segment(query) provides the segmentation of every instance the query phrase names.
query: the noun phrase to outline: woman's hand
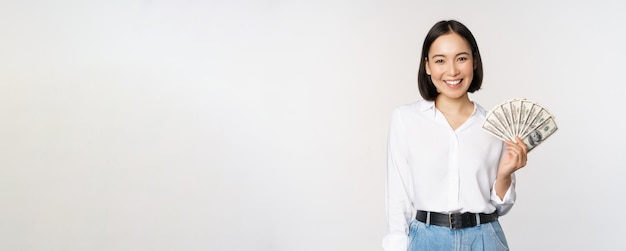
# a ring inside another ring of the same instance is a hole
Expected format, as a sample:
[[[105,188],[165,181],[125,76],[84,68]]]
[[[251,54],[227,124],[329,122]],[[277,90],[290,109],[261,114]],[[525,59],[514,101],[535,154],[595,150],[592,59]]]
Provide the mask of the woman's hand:
[[[507,153],[500,162],[498,172],[498,176],[503,177],[507,177],[511,175],[511,174],[525,166],[527,162],[527,155],[528,149],[524,142],[520,138],[516,136],[515,139],[518,142],[505,141],[506,145],[506,149]]]

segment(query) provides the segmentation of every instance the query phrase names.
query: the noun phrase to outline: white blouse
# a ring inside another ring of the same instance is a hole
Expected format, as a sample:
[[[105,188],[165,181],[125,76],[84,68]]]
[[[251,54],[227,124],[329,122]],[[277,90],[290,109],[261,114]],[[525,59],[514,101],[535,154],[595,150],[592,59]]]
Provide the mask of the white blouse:
[[[383,240],[383,246],[386,251],[407,251],[409,221],[413,219],[416,210],[432,211],[443,213],[469,212],[476,213],[492,213],[495,209],[500,216],[506,214],[515,203],[515,176],[502,201],[496,194],[494,187],[500,158],[505,154],[504,143],[481,128],[487,113],[484,108],[474,102],[474,111],[467,121],[455,130],[451,128],[443,114],[434,106],[434,102],[422,100],[398,107],[393,111],[389,133],[387,173],[387,209],[388,231]]]

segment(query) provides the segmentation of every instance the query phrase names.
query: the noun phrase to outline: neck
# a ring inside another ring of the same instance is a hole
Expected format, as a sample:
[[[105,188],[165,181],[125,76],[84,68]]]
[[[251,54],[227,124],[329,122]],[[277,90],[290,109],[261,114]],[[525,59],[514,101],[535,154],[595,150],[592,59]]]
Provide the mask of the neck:
[[[443,95],[439,95],[435,101],[435,107],[445,114],[454,114],[465,113],[469,110],[473,110],[473,103],[469,99],[468,95],[465,95],[459,98],[453,99],[448,98]]]

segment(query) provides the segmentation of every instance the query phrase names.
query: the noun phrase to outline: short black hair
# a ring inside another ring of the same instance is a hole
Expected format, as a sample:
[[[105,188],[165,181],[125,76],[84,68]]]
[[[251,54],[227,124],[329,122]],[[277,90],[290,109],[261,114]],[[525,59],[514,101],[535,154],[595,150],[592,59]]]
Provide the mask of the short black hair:
[[[483,77],[483,72],[482,61],[476,41],[470,30],[463,24],[455,20],[444,20],[436,23],[427,34],[423,44],[418,75],[418,87],[421,95],[425,100],[434,101],[439,94],[430,77],[426,72],[425,65],[428,59],[428,55],[431,45],[439,37],[451,33],[455,33],[459,35],[467,41],[472,51],[472,56],[474,59],[474,64],[473,79],[467,92],[473,93],[481,88]]]

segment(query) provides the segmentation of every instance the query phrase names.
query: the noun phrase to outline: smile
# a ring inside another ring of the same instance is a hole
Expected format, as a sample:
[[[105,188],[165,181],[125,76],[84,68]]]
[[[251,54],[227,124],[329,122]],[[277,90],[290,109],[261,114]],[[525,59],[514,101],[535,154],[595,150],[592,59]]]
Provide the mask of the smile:
[[[461,80],[452,80],[448,81],[444,80],[444,81],[447,85],[451,85],[453,86],[457,85],[461,83]]]

